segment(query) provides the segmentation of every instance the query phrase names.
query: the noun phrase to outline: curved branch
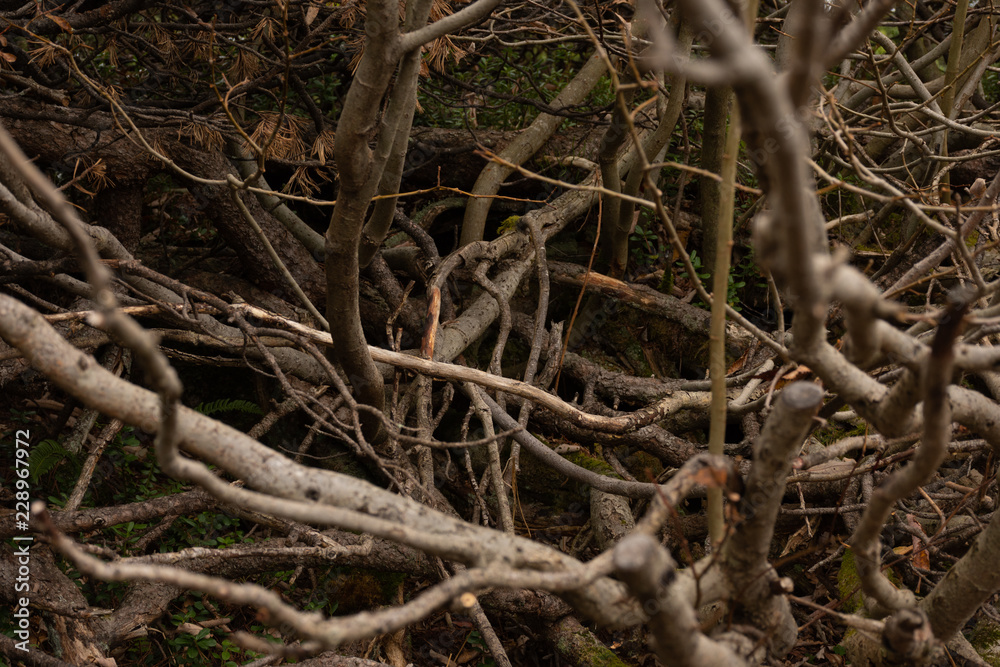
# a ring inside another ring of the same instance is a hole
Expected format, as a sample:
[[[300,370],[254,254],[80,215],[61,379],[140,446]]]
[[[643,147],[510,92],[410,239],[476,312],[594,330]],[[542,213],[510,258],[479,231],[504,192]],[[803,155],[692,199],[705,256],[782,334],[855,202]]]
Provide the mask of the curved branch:
[[[754,447],[754,461],[740,506],[740,513],[745,517],[723,546],[722,566],[733,585],[735,595],[749,615],[757,620],[754,624],[767,630],[773,654],[780,657],[788,653],[794,645],[797,637],[797,627],[787,600],[777,586],[778,576],[768,560],[777,516],[785,490],[785,481],[792,468],[792,460],[802,444],[822,403],[824,391],[817,384],[797,382],[785,388]]]
[[[463,246],[482,239],[487,215],[492,204],[492,199],[502,183],[514,170],[512,166],[492,160],[480,174],[471,192],[475,196],[470,198],[463,219],[460,242]],[[543,113],[538,115],[528,128],[520,132],[517,136],[498,156],[505,162],[519,165],[529,159],[545,142],[563,121],[562,117]],[[591,90],[605,72],[604,60],[594,54],[552,102],[553,107],[565,107],[579,103]]]
[[[922,442],[911,464],[891,477],[873,493],[871,500],[851,541],[863,590],[885,609],[894,611],[914,606],[915,598],[911,590],[895,588],[881,571],[881,548],[879,534],[896,501],[909,495],[928,480],[945,459],[951,428],[951,408],[947,393],[955,358],[954,343],[962,328],[964,315],[969,305],[971,294],[952,293],[952,301],[938,329],[924,372],[924,430]]]
[[[442,18],[431,24],[405,34],[400,38],[400,48],[405,52],[415,49],[422,45],[451,33],[481,20],[487,16],[504,1],[502,0],[477,0],[476,2],[451,15]]]
[[[685,667],[702,667],[706,665],[721,665],[725,667],[744,667],[749,663],[730,647],[708,638],[702,633],[695,608],[678,589],[675,562],[666,549],[650,536],[635,532],[621,541],[614,551],[614,564],[619,574],[649,613],[649,626],[656,638],[655,647],[662,664],[678,665]]]

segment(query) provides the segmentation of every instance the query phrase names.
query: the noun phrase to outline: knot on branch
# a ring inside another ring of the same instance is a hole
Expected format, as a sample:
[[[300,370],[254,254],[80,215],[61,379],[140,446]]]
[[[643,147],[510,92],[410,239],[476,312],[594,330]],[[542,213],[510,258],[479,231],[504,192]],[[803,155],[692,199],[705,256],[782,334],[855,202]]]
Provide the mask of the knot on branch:
[[[907,608],[898,611],[886,620],[883,636],[884,647],[890,652],[889,659],[904,664],[922,664],[929,660],[933,652],[934,646],[934,636],[927,616],[921,609]]]

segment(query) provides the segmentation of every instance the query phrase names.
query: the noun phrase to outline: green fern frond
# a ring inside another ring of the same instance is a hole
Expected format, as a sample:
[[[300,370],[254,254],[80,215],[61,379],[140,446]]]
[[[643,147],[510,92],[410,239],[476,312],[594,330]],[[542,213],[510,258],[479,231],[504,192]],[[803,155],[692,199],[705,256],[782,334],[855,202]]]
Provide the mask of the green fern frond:
[[[29,468],[33,483],[38,484],[41,477],[54,468],[65,459],[69,459],[75,463],[75,456],[68,451],[58,441],[51,439],[46,439],[34,446],[31,450],[28,461]]]
[[[207,416],[221,412],[241,412],[247,414],[263,415],[263,411],[255,402],[239,399],[221,399],[208,403],[202,403],[195,407],[195,411]]]

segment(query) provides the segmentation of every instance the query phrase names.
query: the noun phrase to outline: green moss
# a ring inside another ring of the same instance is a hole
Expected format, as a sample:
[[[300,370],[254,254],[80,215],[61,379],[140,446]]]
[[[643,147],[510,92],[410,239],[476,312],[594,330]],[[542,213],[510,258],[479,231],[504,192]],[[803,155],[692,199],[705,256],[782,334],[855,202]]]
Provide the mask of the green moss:
[[[497,229],[498,236],[509,233],[515,230],[520,218],[518,215],[512,215],[502,221]]]
[[[660,282],[657,287],[658,291],[664,294],[670,295],[675,282],[675,278],[673,272],[669,266],[664,269],[664,274]]]
[[[594,456],[583,450],[567,454],[564,458],[581,467],[601,475],[611,477],[620,478],[613,468],[602,459]]]
[[[522,449],[521,458],[521,470],[517,477],[518,493],[523,503],[543,503],[553,512],[557,514],[564,511],[574,503],[583,503],[588,497],[589,487],[581,483],[569,480],[549,466],[541,462],[529,452]],[[554,445],[538,435],[534,435],[551,449]]]
[[[981,619],[968,637],[970,643],[984,660],[995,667],[1000,667],[1000,626],[987,619]]]
[[[837,578],[840,597],[842,604],[841,610],[847,613],[854,613],[863,608],[863,595],[861,589],[861,582],[857,570],[854,553],[851,549],[847,549],[843,556]]]
[[[854,551],[848,548],[843,555],[838,573],[838,587],[842,604],[842,609],[847,613],[853,613],[863,610],[863,596],[860,578],[858,574]],[[898,588],[903,585],[899,577],[890,567],[882,571],[889,581]]]
[[[824,445],[829,445],[841,439],[849,437],[862,436],[869,432],[870,428],[862,419],[856,422],[850,423],[831,421],[824,426],[816,430],[812,435]]]
[[[523,501],[544,503],[549,509],[545,514],[558,514],[575,504],[589,505],[590,487],[586,484],[566,477],[522,449],[522,467],[518,477],[519,494]],[[603,476],[620,478],[611,466],[606,463],[601,457],[582,449],[578,451],[561,454],[565,459],[580,467]],[[542,441],[550,447],[555,447],[554,443]]]
[[[590,631],[574,632],[571,638],[561,638],[557,643],[557,651],[562,655],[577,658],[578,664],[586,664],[595,667],[628,667],[627,663],[624,662],[609,649],[598,641]]]

